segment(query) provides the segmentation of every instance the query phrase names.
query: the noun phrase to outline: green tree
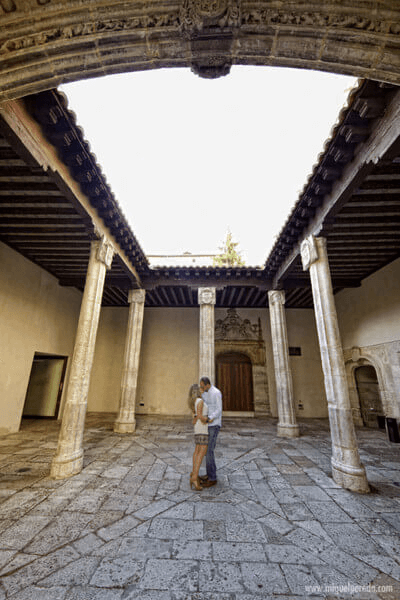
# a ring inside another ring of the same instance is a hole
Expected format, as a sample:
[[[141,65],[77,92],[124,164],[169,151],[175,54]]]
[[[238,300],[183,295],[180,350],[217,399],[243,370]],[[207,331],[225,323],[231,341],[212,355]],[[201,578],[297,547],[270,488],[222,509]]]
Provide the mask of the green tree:
[[[221,253],[213,258],[213,265],[215,266],[228,267],[245,266],[245,263],[241,255],[241,252],[237,251],[238,242],[234,242],[232,234],[229,230],[227,233],[226,239],[223,245],[219,247]]]

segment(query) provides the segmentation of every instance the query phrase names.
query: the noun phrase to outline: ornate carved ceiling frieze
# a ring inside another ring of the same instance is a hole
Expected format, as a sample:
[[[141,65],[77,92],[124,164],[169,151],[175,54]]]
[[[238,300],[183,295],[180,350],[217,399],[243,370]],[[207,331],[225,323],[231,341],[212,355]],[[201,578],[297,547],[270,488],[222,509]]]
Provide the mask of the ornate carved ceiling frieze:
[[[111,2],[106,5],[98,0],[0,0],[0,102],[54,87],[61,83],[97,75],[148,68],[189,67],[202,77],[215,77],[228,74],[231,64],[280,65],[319,69],[400,84],[400,7],[398,2],[387,0],[373,10],[364,1],[292,2],[272,0],[174,0]]]

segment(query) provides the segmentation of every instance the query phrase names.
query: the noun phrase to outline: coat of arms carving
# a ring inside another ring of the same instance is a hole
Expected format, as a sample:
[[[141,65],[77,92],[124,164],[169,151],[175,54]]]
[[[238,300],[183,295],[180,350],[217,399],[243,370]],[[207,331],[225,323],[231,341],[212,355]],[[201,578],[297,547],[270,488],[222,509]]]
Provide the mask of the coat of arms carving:
[[[262,335],[260,318],[257,323],[252,324],[248,319],[243,319],[239,316],[234,308],[227,310],[227,318],[217,320],[215,328],[215,340],[262,340]]]
[[[181,30],[189,38],[195,36],[200,32],[209,29],[218,28],[220,31],[225,29],[230,30],[240,25],[240,0],[183,0],[180,13]]]

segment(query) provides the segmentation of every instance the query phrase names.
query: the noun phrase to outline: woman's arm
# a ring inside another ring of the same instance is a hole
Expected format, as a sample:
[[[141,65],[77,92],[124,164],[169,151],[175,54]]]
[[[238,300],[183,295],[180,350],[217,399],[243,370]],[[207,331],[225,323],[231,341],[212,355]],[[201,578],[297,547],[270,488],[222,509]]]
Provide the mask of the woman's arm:
[[[197,416],[203,424],[207,424],[208,422],[208,418],[207,416],[203,416],[203,412],[204,402],[205,401],[201,400],[198,405],[197,411]]]
[[[198,402],[197,407],[196,416],[196,420],[200,418],[201,419],[203,415],[203,400],[200,400],[200,402]]]
[[[203,422],[202,412],[203,410],[203,400],[200,400],[197,405],[196,411],[193,416],[193,426],[197,421],[199,419]]]

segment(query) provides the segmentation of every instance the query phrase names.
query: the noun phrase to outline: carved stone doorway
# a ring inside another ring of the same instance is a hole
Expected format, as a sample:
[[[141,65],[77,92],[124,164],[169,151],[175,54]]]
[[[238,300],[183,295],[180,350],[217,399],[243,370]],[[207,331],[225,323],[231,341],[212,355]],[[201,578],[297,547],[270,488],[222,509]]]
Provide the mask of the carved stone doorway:
[[[252,365],[249,357],[244,354],[233,352],[229,352],[218,355],[217,359],[217,387],[222,391],[224,412],[254,412],[253,384]]]
[[[384,413],[379,391],[379,386],[376,371],[372,365],[365,365],[356,368],[354,373],[360,404],[361,415],[363,422],[366,427],[377,428],[384,428],[385,424]]]
[[[244,404],[253,408],[242,410],[238,408],[230,409],[226,407],[232,403],[223,396],[223,413],[231,413],[231,416],[238,416],[244,412],[250,416],[266,416],[271,414],[270,410],[265,345],[263,339],[260,319],[255,323],[251,323],[249,319],[242,319],[235,309],[227,309],[226,318],[216,320],[215,333],[215,346],[217,386],[221,379],[222,375],[218,374],[219,364],[227,359],[228,355],[233,355],[232,361],[241,364],[240,370],[247,372],[246,377],[251,377],[251,383],[247,384],[247,389],[251,389],[251,401],[235,400],[236,407]],[[228,367],[226,365],[224,379],[230,381],[231,376],[227,376]],[[236,383],[229,383],[230,387],[240,385]]]

